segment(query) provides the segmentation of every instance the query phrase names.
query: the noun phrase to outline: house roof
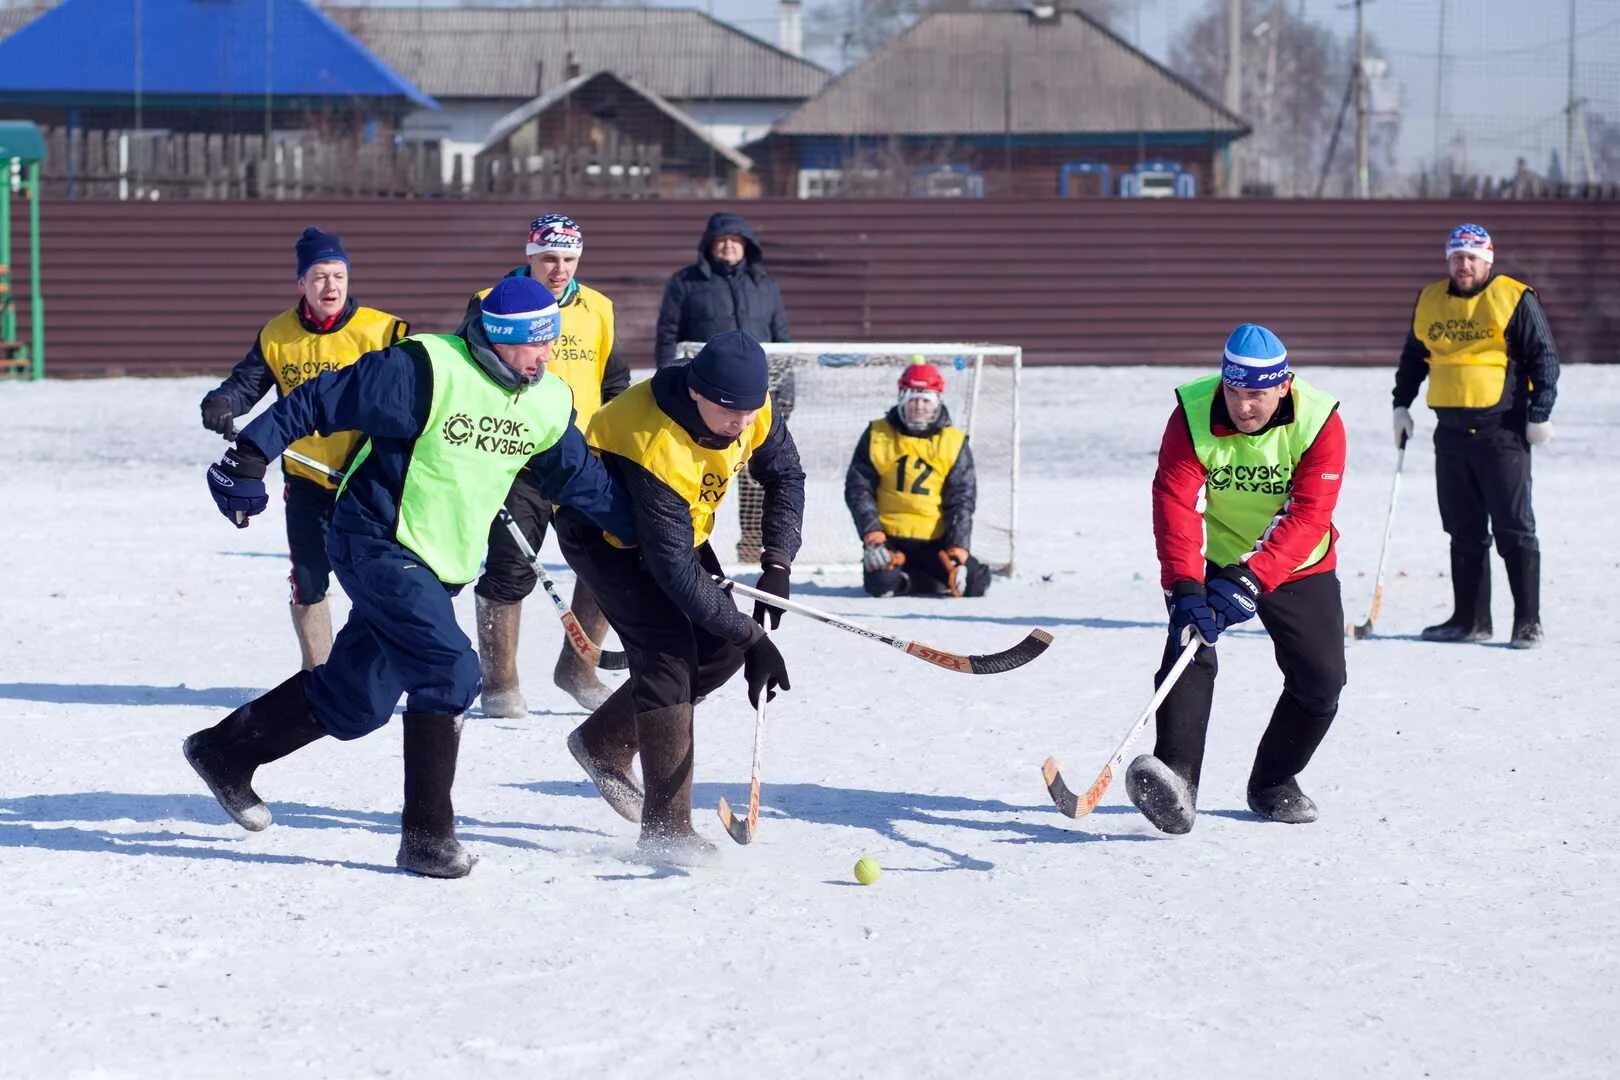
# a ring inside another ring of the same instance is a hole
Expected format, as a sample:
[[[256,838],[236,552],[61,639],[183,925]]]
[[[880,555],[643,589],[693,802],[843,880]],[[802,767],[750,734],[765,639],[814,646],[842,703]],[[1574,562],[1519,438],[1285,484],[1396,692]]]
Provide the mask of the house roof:
[[[437,107],[434,101],[371,54],[366,48],[305,0],[142,0],[141,4],[109,3],[104,0],[65,0],[0,40],[0,99],[42,101],[67,104],[128,104],[136,88],[152,99],[188,99],[201,106],[231,98],[265,98],[314,102],[361,98],[404,98],[419,106]]]
[[[743,99],[805,100],[822,88],[829,76],[824,69],[695,10],[656,8],[504,8],[484,7],[430,8],[416,6],[329,6],[327,12],[397,70],[437,97],[529,99],[568,80],[570,53],[577,72],[611,70],[634,79],[642,87],[672,100]]]
[[[600,80],[609,80],[627,89],[652,105],[740,170],[749,169],[752,165],[751,158],[716,140],[696,120],[655,93],[640,85],[635,80],[609,72],[591,72],[570,80],[525,103],[504,116],[493,127],[479,153],[487,152],[509,137],[520,127],[590,83]]]
[[[940,136],[1202,132],[1238,137],[1250,131],[1246,123],[1183,79],[1082,13],[1062,10],[1042,19],[1024,10],[934,14],[919,21],[887,47],[827,85],[823,91],[774,127],[771,134],[793,136],[917,135]]]

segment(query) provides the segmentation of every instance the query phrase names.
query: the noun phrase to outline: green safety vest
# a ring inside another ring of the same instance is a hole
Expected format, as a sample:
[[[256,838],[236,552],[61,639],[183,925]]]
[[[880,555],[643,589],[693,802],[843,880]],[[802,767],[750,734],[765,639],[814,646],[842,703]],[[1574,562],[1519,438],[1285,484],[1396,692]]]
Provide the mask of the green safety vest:
[[[1259,546],[1286,507],[1292,487],[1293,471],[1338,406],[1337,400],[1294,376],[1291,386],[1294,420],[1253,435],[1237,434],[1216,437],[1210,430],[1212,407],[1222,379],[1213,374],[1180,386],[1176,392],[1186,414],[1195,454],[1205,470],[1205,558],[1219,566],[1233,565]],[[1294,572],[1318,563],[1329,551],[1332,531],[1328,529],[1309,557]]]
[[[475,363],[463,339],[454,335],[424,334],[405,339],[421,345],[430,360],[433,380],[432,400],[426,425],[414,443],[402,486],[394,539],[418,556],[445,584],[460,585],[476,579],[487,545],[490,526],[503,504],[518,473],[531,457],[552,447],[566,432],[572,410],[571,392],[561,380],[549,374],[533,387],[514,393],[503,388]],[[348,474],[352,476],[370,454],[372,442],[366,441]]]

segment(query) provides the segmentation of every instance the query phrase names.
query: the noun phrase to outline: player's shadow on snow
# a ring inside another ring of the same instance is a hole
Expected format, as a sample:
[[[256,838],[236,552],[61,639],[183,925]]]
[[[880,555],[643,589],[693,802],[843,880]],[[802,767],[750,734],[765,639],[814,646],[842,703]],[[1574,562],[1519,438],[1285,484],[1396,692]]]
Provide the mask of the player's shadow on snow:
[[[62,704],[130,706],[194,706],[233,710],[263,693],[263,688],[223,687],[156,686],[139,684],[51,683],[0,683],[0,699],[5,699]]]
[[[770,818],[869,829],[889,842],[944,857],[947,865],[896,869],[900,872],[985,871],[994,869],[996,863],[908,834],[907,827],[938,827],[960,829],[991,835],[996,844],[1068,844],[1107,840],[1152,840],[1144,834],[1103,834],[1023,820],[1024,815],[1056,813],[1049,804],[1017,805],[998,800],[979,800],[956,796],[829,787],[817,784],[762,784],[762,829],[768,828]],[[733,784],[699,783],[693,785],[694,816],[713,809],[722,795],[734,802],[747,794],[747,782]],[[544,795],[601,798],[589,782],[541,781],[509,785]],[[1136,813],[1132,807],[1100,807],[1095,814]],[[999,815],[993,819],[971,815]]]
[[[325,865],[396,872],[395,867],[241,850],[231,845],[247,836],[209,836],[164,829],[150,833],[85,827],[92,822],[188,822],[207,825],[229,824],[229,819],[214,799],[206,795],[150,794],[88,792],[0,798],[0,847],[28,847],[68,851],[95,851],[114,854],[151,854],[232,861]],[[398,836],[399,813],[336,808],[271,800],[275,827],[297,829],[344,829]],[[555,849],[529,839],[487,831],[505,830],[606,836],[599,830],[566,825],[484,819],[457,814],[457,832],[462,840],[499,846],[551,852]]]

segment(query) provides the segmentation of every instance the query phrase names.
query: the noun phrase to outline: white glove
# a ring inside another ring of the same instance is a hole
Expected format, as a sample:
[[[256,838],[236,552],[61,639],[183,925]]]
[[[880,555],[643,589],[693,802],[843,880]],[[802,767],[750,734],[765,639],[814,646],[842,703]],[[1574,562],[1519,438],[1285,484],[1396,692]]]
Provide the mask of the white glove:
[[[1532,446],[1541,446],[1550,441],[1553,435],[1553,425],[1550,420],[1541,422],[1528,422],[1526,426],[1526,440]]]
[[[1401,448],[1408,439],[1413,435],[1415,428],[1410,411],[1407,407],[1395,407],[1393,411],[1393,427],[1394,441],[1397,448]]]
[[[892,555],[888,548],[882,543],[864,545],[863,564],[866,571],[870,573],[876,573],[889,569],[893,560]]]

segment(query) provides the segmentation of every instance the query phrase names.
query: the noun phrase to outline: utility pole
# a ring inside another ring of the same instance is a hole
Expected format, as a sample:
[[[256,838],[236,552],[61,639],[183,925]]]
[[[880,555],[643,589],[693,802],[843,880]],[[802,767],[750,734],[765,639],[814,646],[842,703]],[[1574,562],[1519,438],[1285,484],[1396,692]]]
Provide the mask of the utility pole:
[[[1439,9],[1439,27],[1437,39],[1437,52],[1433,118],[1433,138],[1432,163],[1437,185],[1440,177],[1442,134],[1443,99],[1445,82],[1446,44],[1446,0],[1440,0]]]
[[[1235,115],[1241,115],[1242,103],[1242,0],[1227,0],[1227,59],[1223,103],[1228,111]],[[1237,158],[1229,143],[1226,150],[1226,195],[1234,197],[1241,195],[1241,178]]]
[[[1355,0],[1356,46],[1355,92],[1356,96],[1356,197],[1363,199],[1370,198],[1369,168],[1368,119],[1369,104],[1365,62],[1365,40],[1363,11],[1365,0]]]
[[[1573,177],[1574,162],[1573,158],[1577,112],[1579,104],[1576,98],[1576,0],[1569,0],[1566,120],[1566,136],[1563,160],[1566,177]]]

